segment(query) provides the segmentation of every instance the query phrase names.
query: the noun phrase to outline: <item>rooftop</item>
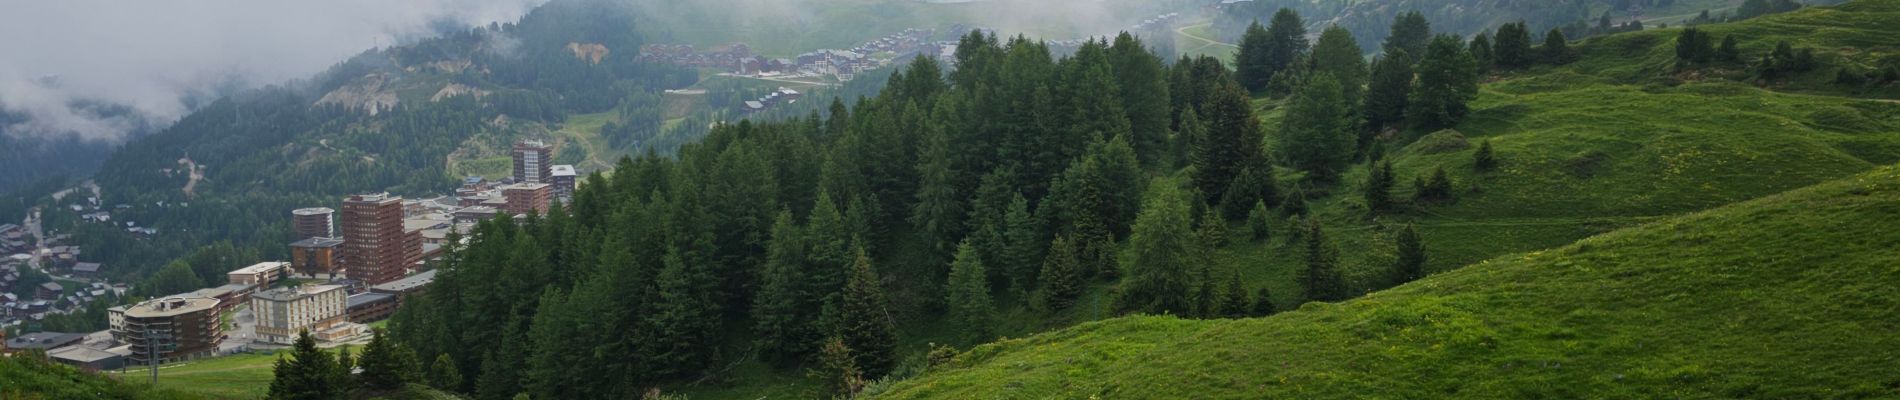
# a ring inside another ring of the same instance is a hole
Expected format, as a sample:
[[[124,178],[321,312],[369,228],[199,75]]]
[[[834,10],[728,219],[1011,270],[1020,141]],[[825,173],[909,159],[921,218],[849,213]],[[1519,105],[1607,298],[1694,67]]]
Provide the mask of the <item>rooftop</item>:
[[[349,296],[347,300],[347,308],[355,308],[367,304],[390,300],[395,298],[394,294],[366,292]]]
[[[90,363],[122,356],[122,355],[103,350],[95,349],[83,346],[70,346],[46,352],[47,356],[51,358],[64,360],[81,363]]]
[[[437,270],[431,270],[422,272],[397,280],[378,285],[372,287],[373,290],[386,292],[406,292],[430,284],[436,276]]]
[[[291,243],[291,247],[308,248],[319,248],[336,247],[344,243],[343,239],[337,238],[331,238],[313,237]]]
[[[255,274],[267,272],[274,270],[284,270],[290,267],[290,262],[272,261],[261,262],[236,270],[230,272],[230,274]]]
[[[48,332],[31,333],[8,339],[6,343],[8,349],[49,349],[76,343],[84,339],[85,335],[72,333]]]
[[[293,210],[293,215],[297,215],[301,216],[308,215],[317,215],[330,214],[334,213],[334,209],[323,207],[313,207],[309,208],[305,208]]]
[[[75,272],[80,272],[97,273],[101,268],[101,263],[81,262],[76,264],[71,268]]]
[[[198,312],[213,309],[219,304],[219,300],[212,298],[176,296],[143,302],[127,308],[124,315],[129,318],[153,318],[168,317]]]
[[[327,292],[337,290],[343,290],[345,286],[337,285],[304,285],[306,286],[279,288],[266,291],[252,295],[253,298],[258,299],[276,301],[292,301]]]
[[[557,177],[566,176],[576,176],[576,171],[572,165],[553,165],[551,168],[551,176]]]
[[[534,190],[547,187],[551,185],[544,183],[517,183],[504,187],[503,190]]]

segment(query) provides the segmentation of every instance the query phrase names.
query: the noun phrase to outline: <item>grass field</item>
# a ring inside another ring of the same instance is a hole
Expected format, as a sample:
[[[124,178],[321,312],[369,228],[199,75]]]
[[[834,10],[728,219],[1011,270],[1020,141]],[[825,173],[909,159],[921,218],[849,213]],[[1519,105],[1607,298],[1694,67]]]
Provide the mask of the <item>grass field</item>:
[[[1900,396],[1900,381],[1887,372],[1900,369],[1900,319],[1900,296],[1889,285],[1900,280],[1900,256],[1888,250],[1900,243],[1886,228],[1900,223],[1900,169],[1886,168],[1809,188],[1596,236],[1562,248],[1500,257],[1341,304],[1314,304],[1268,318],[1191,322],[1170,317],[1133,317],[1090,323],[1057,332],[980,347],[962,355],[948,367],[898,385],[880,398],[1153,398],[1192,392],[1199,398],[1730,398],[1843,398]]]
[[[159,369],[158,387],[217,399],[251,399],[262,398],[267,394],[273,375],[273,367],[280,353],[287,356],[288,351],[269,353],[248,353],[162,365]],[[128,366],[124,371],[112,371],[109,375],[128,382],[150,382],[150,370]],[[328,349],[333,355],[337,349]]]

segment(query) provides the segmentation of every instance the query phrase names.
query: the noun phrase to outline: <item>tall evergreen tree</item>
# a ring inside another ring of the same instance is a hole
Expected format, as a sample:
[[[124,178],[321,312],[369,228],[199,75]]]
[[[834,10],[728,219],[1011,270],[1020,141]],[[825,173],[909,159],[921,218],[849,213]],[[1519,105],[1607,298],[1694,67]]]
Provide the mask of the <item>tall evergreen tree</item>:
[[[1058,236],[1050,245],[1049,253],[1042,263],[1040,281],[1041,285],[1037,293],[1040,306],[1049,311],[1060,311],[1072,306],[1083,287],[1077,248],[1066,238]]]
[[[1249,315],[1252,302],[1245,287],[1238,268],[1230,268],[1230,273],[1224,288],[1220,310],[1220,316],[1227,318],[1243,318]]]
[[[1414,10],[1396,15],[1390,28],[1390,32],[1382,46],[1386,59],[1392,59],[1401,60],[1408,65],[1417,63],[1422,56],[1432,36],[1429,23],[1422,13]]]
[[[1497,161],[1490,140],[1487,139],[1481,142],[1480,146],[1474,153],[1473,163],[1474,169],[1480,172],[1488,172],[1494,170],[1497,166]]]
[[[1122,284],[1117,309],[1126,312],[1185,315],[1193,312],[1188,294],[1191,281],[1189,264],[1193,262],[1193,246],[1188,242],[1192,236],[1187,205],[1188,199],[1179,189],[1163,186],[1156,186],[1157,193],[1147,202],[1136,222],[1130,245],[1135,251],[1131,274]]]
[[[1363,187],[1364,192],[1363,196],[1369,211],[1375,214],[1392,209],[1391,191],[1397,181],[1393,175],[1391,162],[1389,160],[1377,164],[1369,168],[1368,175]]]
[[[1427,258],[1422,240],[1413,225],[1408,224],[1405,228],[1400,231],[1397,238],[1398,256],[1394,269],[1400,282],[1409,282],[1424,277],[1424,268]]]
[[[918,185],[916,197],[909,214],[909,221],[917,233],[940,254],[950,251],[954,240],[962,236],[963,220],[967,212],[963,209],[963,194],[958,193],[955,181],[957,174],[953,167],[948,133],[939,124],[930,124],[923,134],[916,171],[921,180]]]
[[[998,267],[1005,270],[1012,285],[1022,292],[1027,292],[1036,286],[1036,270],[1040,257],[1041,238],[1034,216],[1030,213],[1027,199],[1017,193],[1010,201],[1004,215],[1003,252],[999,258],[1003,263]]]
[[[336,378],[339,368],[336,364],[336,359],[319,349],[313,336],[307,331],[301,331],[295,341],[289,359],[279,357],[273,369],[273,377],[268,394],[269,398],[277,400],[328,400],[341,399],[346,393],[345,386],[338,384]]]
[[[654,328],[657,335],[653,360],[664,371],[663,375],[677,375],[696,370],[711,363],[713,334],[718,331],[720,308],[713,295],[715,278],[708,272],[705,264],[687,261],[683,251],[676,248],[669,251],[655,283],[658,296],[654,314],[648,316],[649,322]]]
[[[881,377],[890,372],[895,365],[896,330],[888,313],[888,305],[879,280],[863,248],[858,248],[851,269],[848,283],[843,289],[840,311],[835,320],[834,330],[851,353],[854,365],[868,378]]]
[[[449,353],[440,353],[431,365],[428,376],[429,385],[440,390],[453,392],[459,389],[464,380]]]
[[[1344,300],[1350,295],[1337,265],[1338,257],[1337,250],[1324,233],[1320,223],[1316,220],[1308,220],[1304,237],[1305,243],[1305,269],[1301,275],[1300,280],[1309,300],[1329,302]]]
[[[1351,160],[1355,147],[1356,139],[1352,132],[1350,116],[1342,113],[1347,102],[1340,95],[1339,82],[1328,74],[1322,73],[1314,76],[1299,91],[1288,106],[1281,127],[1279,139],[1279,155],[1289,166],[1312,173],[1314,177],[1323,180],[1332,179]]]
[[[1419,65],[1418,80],[1407,109],[1408,116],[1416,126],[1430,131],[1455,126],[1469,110],[1467,102],[1477,97],[1477,73],[1476,64],[1457,36],[1441,35],[1432,41]]]
[[[1279,198],[1279,192],[1271,166],[1263,165],[1245,167],[1232,182],[1220,201],[1222,214],[1229,220],[1237,220],[1246,217],[1252,206],[1264,202],[1276,202]]]
[[[1367,128],[1375,131],[1400,124],[1404,120],[1414,80],[1414,74],[1412,65],[1403,61],[1389,58],[1379,58],[1373,62],[1369,86],[1364,99],[1363,113]]]
[[[363,387],[377,391],[387,391],[401,388],[407,383],[415,381],[417,377],[416,364],[412,354],[405,351],[400,344],[395,343],[386,336],[383,329],[373,329],[371,341],[364,347],[357,363],[362,370],[360,380]]]
[[[1208,199],[1219,200],[1241,169],[1247,166],[1263,164],[1262,149],[1264,141],[1259,122],[1246,95],[1237,86],[1225,85],[1215,93],[1204,111],[1208,116],[1204,137],[1197,141],[1194,149],[1192,179],[1194,187]],[[1332,95],[1337,96],[1336,86]]]
[[[1271,315],[1277,312],[1276,306],[1273,302],[1268,288],[1262,287],[1254,297],[1253,302],[1250,308],[1249,316],[1256,317],[1262,317]]]
[[[1256,202],[1249,214],[1247,218],[1248,225],[1253,239],[1257,241],[1262,241],[1268,239],[1271,234],[1271,216],[1264,202]]]
[[[1337,25],[1332,25],[1322,32],[1312,51],[1309,71],[1318,74],[1328,74],[1338,81],[1342,98],[1350,100],[1345,106],[1354,109],[1347,114],[1355,114],[1359,104],[1355,101],[1364,95],[1368,76],[1367,64],[1359,46],[1351,32]]]
[[[1568,41],[1563,33],[1561,29],[1553,29],[1545,35],[1545,43],[1540,49],[1540,55],[1543,62],[1554,65],[1559,65],[1568,64],[1574,57],[1572,50],[1568,46]]]
[[[965,242],[959,245],[955,259],[952,263],[946,302],[949,312],[950,321],[961,330],[961,337],[969,344],[984,342],[992,332],[991,327],[995,312],[984,267],[975,249],[969,242]]]
[[[815,308],[821,306],[809,290],[813,284],[807,280],[805,252],[808,246],[799,228],[795,225],[790,210],[780,212],[773,225],[767,263],[761,275],[761,285],[752,308],[754,332],[765,359],[779,365],[791,365],[816,351],[820,335],[811,322],[817,317]]]
[[[1496,66],[1503,68],[1526,68],[1530,66],[1534,58],[1527,24],[1521,21],[1516,23],[1508,23],[1498,28],[1494,40],[1493,52]]]
[[[1108,50],[1108,59],[1116,76],[1123,110],[1127,113],[1127,118],[1132,135],[1131,146],[1143,165],[1155,165],[1166,152],[1171,117],[1170,97],[1167,73],[1163,60],[1147,49],[1141,40],[1126,32],[1121,32]]]
[[[1477,62],[1478,68],[1481,73],[1490,71],[1496,61],[1493,46],[1489,34],[1481,32],[1472,38],[1468,46],[1468,50],[1472,55],[1474,60]]]
[[[811,374],[822,381],[828,395],[833,398],[853,398],[866,382],[865,374],[856,365],[856,356],[841,336],[831,336],[822,343],[818,368]]]
[[[1240,82],[1241,86],[1249,91],[1257,91],[1264,90],[1274,71],[1269,65],[1269,56],[1268,35],[1267,30],[1257,21],[1253,21],[1245,30],[1241,36],[1233,64],[1235,65],[1235,78]]]

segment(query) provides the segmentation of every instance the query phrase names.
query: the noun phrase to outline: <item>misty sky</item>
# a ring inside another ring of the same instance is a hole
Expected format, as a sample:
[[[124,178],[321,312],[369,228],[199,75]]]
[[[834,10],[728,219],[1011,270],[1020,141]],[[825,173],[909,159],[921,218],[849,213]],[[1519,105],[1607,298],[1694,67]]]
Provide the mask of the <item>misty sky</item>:
[[[202,0],[173,1],[25,0],[0,4],[0,107],[29,114],[34,122],[0,128],[0,132],[15,135],[77,134],[88,138],[117,141],[131,124],[127,121],[102,120],[74,112],[65,106],[74,100],[97,100],[131,106],[158,124],[169,123],[189,111],[179,100],[183,94],[237,81],[251,85],[274,84],[311,75],[366,49],[428,34],[432,23],[447,21],[474,24],[513,20],[544,0]]]

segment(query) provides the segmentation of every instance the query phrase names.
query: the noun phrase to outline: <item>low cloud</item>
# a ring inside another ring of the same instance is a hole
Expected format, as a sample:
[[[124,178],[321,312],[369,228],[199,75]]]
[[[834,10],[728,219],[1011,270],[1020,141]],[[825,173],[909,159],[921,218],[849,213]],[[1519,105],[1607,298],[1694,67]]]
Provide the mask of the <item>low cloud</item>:
[[[272,0],[122,1],[73,0],[12,2],[0,16],[0,51],[7,59],[0,63],[0,108],[27,116],[30,121],[0,126],[0,133],[19,136],[77,135],[90,140],[117,142],[133,129],[150,124],[168,124],[191,110],[186,98],[254,84],[267,84],[307,77],[368,48],[391,45],[431,35],[442,26],[464,26],[514,20],[544,0],[321,0],[299,1]],[[101,112],[99,104],[125,106],[128,110]]]

